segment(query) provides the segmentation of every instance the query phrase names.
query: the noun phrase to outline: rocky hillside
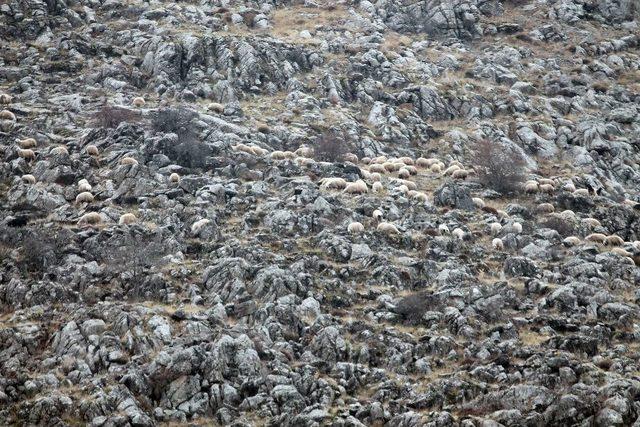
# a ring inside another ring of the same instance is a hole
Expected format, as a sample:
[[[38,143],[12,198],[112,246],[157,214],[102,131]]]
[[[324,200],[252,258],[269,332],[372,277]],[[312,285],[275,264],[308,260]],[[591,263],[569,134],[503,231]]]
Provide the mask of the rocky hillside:
[[[392,0],[269,2],[216,0],[0,0],[0,425],[95,426],[215,425],[238,426],[640,426],[640,1],[634,0]]]

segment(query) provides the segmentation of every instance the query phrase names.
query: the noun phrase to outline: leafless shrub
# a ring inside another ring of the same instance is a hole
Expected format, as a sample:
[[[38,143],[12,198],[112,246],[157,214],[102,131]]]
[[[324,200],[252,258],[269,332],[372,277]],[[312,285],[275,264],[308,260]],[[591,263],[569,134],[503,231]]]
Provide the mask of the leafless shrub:
[[[413,324],[419,323],[426,311],[433,308],[437,303],[431,295],[425,292],[420,292],[403,297],[397,304],[394,311],[401,316],[407,322]]]
[[[527,165],[525,159],[521,153],[512,148],[499,143],[486,140],[481,140],[475,144],[472,154],[472,158],[477,174],[478,180],[485,186],[503,194],[508,194],[516,191],[520,189],[526,177],[525,173]]]
[[[139,112],[122,107],[110,106],[103,106],[98,112],[94,114],[93,119],[97,126],[104,128],[116,128],[120,123],[125,122],[133,123],[141,121]]]
[[[183,108],[165,108],[154,113],[151,123],[152,127],[156,132],[175,133],[181,136],[190,135],[194,134],[191,124],[197,116],[196,112]]]
[[[334,131],[325,131],[317,140],[314,149],[314,155],[315,159],[320,161],[335,162],[342,161],[344,156],[348,152],[348,148],[344,134],[341,138]]]
[[[0,259],[9,258],[10,249],[18,248],[18,257],[16,261],[16,265],[20,271],[31,273],[44,273],[53,266],[57,266],[65,253],[65,250],[71,241],[70,232],[63,229],[59,229],[40,227],[29,229],[22,227],[4,227],[0,232],[0,248],[4,249]]]

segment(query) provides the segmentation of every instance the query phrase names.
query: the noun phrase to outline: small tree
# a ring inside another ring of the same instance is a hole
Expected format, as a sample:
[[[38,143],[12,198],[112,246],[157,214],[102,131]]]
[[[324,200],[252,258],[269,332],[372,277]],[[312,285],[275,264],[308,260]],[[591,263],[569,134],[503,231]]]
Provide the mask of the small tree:
[[[344,136],[340,137],[333,131],[326,131],[321,135],[319,136],[314,147],[314,156],[316,160],[332,162],[342,161],[344,156],[348,151]]]
[[[473,161],[479,182],[491,189],[503,194],[508,194],[520,189],[526,177],[527,162],[522,154],[512,147],[507,146],[498,142],[493,142],[485,139],[476,143],[473,149],[472,156]]]

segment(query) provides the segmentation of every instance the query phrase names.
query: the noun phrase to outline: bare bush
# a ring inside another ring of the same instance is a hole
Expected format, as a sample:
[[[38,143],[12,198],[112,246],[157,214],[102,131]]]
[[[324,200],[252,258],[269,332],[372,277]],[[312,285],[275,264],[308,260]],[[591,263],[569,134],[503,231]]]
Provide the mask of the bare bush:
[[[485,186],[498,192],[504,194],[512,193],[520,189],[526,177],[527,164],[523,155],[513,148],[500,143],[487,140],[481,140],[475,144],[472,154],[472,158],[479,182]]]
[[[2,248],[2,253],[0,259],[8,259],[12,248],[18,248],[18,257],[16,261],[16,265],[20,271],[31,273],[45,273],[53,266],[58,265],[65,254],[65,250],[71,241],[70,232],[64,229],[58,229],[41,227],[37,227],[29,230],[22,227],[4,227],[0,232],[0,248]]]
[[[105,264],[107,271],[115,275],[126,276],[126,280],[136,283],[142,281],[149,271],[151,269],[156,266],[161,258],[166,255],[167,250],[160,235],[148,235],[130,230],[121,235],[116,236],[103,246],[99,256],[101,261]]]
[[[182,108],[165,108],[158,111],[153,115],[151,123],[152,127],[156,132],[175,133],[180,136],[191,135],[195,134],[190,123],[197,117],[197,113],[193,111]]]
[[[344,136],[340,137],[334,132],[330,131],[327,131],[318,138],[314,147],[314,158],[319,161],[336,162],[344,160],[344,156],[348,151],[348,147]]]
[[[413,324],[419,323],[426,311],[433,309],[438,304],[431,295],[426,292],[419,292],[404,297],[400,300],[397,303],[394,311],[401,316],[407,322]]]
[[[96,125],[103,128],[116,128],[121,123],[126,122],[130,123],[139,122],[141,117],[139,112],[122,107],[110,106],[103,106],[98,112],[94,114],[93,118]]]
[[[183,108],[166,108],[155,113],[152,119],[151,125],[156,132],[171,133],[175,133],[178,137],[178,142],[159,147],[162,152],[174,162],[181,166],[191,168],[202,168],[206,166],[206,162],[208,157],[214,154],[212,148],[205,143],[200,141],[196,133],[193,129],[192,122],[197,117],[197,113]]]

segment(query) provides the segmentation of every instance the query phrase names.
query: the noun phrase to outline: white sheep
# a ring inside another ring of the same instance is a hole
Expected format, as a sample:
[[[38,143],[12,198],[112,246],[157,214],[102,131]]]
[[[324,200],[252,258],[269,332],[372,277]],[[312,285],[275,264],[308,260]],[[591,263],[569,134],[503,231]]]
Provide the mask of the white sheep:
[[[499,217],[504,219],[508,219],[510,216],[506,211],[502,210],[497,210],[497,213]]]
[[[577,217],[574,211],[570,210],[566,209],[568,210],[563,210],[560,214],[561,217],[568,220],[576,220]]]
[[[254,145],[253,144],[250,148],[253,154],[257,156],[263,157],[267,155],[268,154],[268,150],[262,148]]]
[[[78,221],[78,225],[91,224],[98,224],[102,223],[103,219],[101,215],[97,212],[91,212],[84,214]]]
[[[174,172],[175,173],[171,173],[171,174],[169,177],[169,181],[172,183],[179,183],[180,181],[180,175]]]
[[[498,238],[494,238],[492,241],[492,247],[496,250],[504,250],[504,244],[502,239]]]
[[[490,225],[491,234],[494,235],[498,235],[501,231],[502,230],[502,226],[500,223],[496,222],[495,222]]]
[[[383,165],[374,163],[374,164],[369,165],[369,172],[374,173],[384,174],[388,172],[387,171]]]
[[[99,154],[99,150],[97,146],[93,145],[87,145],[85,149],[86,154],[90,155],[91,156],[98,156]]]
[[[566,183],[562,186],[563,190],[570,192],[575,192],[576,190],[576,188],[572,181],[570,181]]]
[[[406,185],[399,185],[401,186],[394,187],[393,191],[397,193],[407,194],[410,190],[409,189]]]
[[[406,179],[410,177],[411,175],[411,173],[405,168],[401,168],[398,172],[398,177],[401,178]]]
[[[19,157],[20,157],[26,160],[33,160],[37,157],[34,151],[30,149],[18,149],[17,154],[18,152]]]
[[[362,163],[366,165],[369,165],[371,162],[371,158],[369,157],[363,157],[361,160]]]
[[[209,219],[204,218],[197,221],[192,224],[191,228],[191,232],[193,236],[198,236],[204,227],[211,222]]]
[[[296,157],[294,160],[294,162],[300,166],[301,166],[305,167],[315,163],[315,162],[313,159],[305,157]]]
[[[22,175],[21,180],[26,184],[34,184],[36,183],[36,179],[34,175],[28,174],[24,174],[26,175]]]
[[[11,96],[9,94],[3,93],[1,94],[0,95],[0,104],[11,104],[13,100]]]
[[[271,159],[276,160],[285,160],[286,158],[285,152],[277,150],[270,153],[270,155]]]
[[[538,212],[543,213],[553,213],[555,210],[554,206],[552,204],[548,203],[541,203],[536,208]]]
[[[135,97],[132,102],[132,104],[136,107],[140,107],[144,106],[146,102],[145,102],[144,98],[140,97]]]
[[[402,157],[398,159],[401,162],[406,165],[413,165],[415,164],[413,159],[409,157]]]
[[[457,165],[452,165],[450,166],[442,172],[442,175],[450,175],[454,173],[456,171],[462,169]]]
[[[607,236],[601,233],[594,233],[587,235],[585,238],[585,240],[592,242],[604,244],[607,240]]]
[[[222,104],[213,102],[208,105],[208,110],[219,114],[223,112],[224,112],[224,107]]]
[[[370,179],[371,175],[371,173],[367,170],[359,168],[361,175],[364,179]]]
[[[551,184],[541,184],[543,185],[539,185],[539,190],[544,193],[551,194],[555,191],[555,187]]]
[[[454,171],[453,172],[451,175],[453,179],[466,180],[469,175],[469,171],[464,169],[458,169]]]
[[[428,197],[426,193],[416,191],[415,194],[412,195],[411,198],[418,201],[422,203],[427,203],[428,201]]]
[[[589,217],[587,218],[583,218],[581,221],[582,224],[590,228],[594,228],[602,226],[601,225],[600,221],[594,218]]]
[[[445,224],[440,224],[438,227],[439,234],[442,235],[446,235],[450,234],[450,232],[449,227]]]
[[[522,233],[523,228],[521,223],[515,222],[513,223],[512,223],[510,227],[510,231],[513,233],[518,234]]]
[[[397,179],[396,182],[402,185],[404,185],[410,190],[417,190],[417,186],[415,182],[407,180],[401,179]]]
[[[382,164],[382,165],[387,172],[394,172],[400,169],[400,167],[398,163],[386,162]]]
[[[387,157],[385,156],[379,156],[372,159],[371,158],[371,163],[382,164],[386,162],[387,161]]]
[[[52,149],[51,148],[50,154],[55,155],[67,155],[69,154],[68,149],[64,146],[57,146]]]
[[[589,191],[588,189],[580,188],[582,189],[577,189],[571,193],[576,196],[581,196],[588,197],[589,195]]]
[[[347,181],[342,178],[330,177],[332,178],[324,178],[320,181],[321,183],[321,187],[325,189],[340,189],[338,190],[344,189],[347,185]]]
[[[463,240],[465,236],[466,233],[460,228],[455,228],[451,233],[451,235],[459,239],[459,240]]]
[[[18,143],[20,147],[20,148],[25,149],[35,148],[37,145],[37,141],[33,138],[25,138],[27,139],[20,140]]]
[[[380,173],[374,172],[373,173],[369,173],[369,179],[372,181],[376,182],[380,182],[382,179],[382,177]]]
[[[78,203],[90,203],[94,201],[94,197],[90,192],[86,191],[81,193],[76,196],[75,202]]]
[[[349,182],[345,188],[344,187],[344,192],[348,193],[357,194],[367,193],[368,192],[368,188],[366,184],[363,180],[358,180],[354,182]]]
[[[383,218],[383,213],[381,210],[377,209],[372,212],[372,218],[373,216],[374,220],[379,221]]]
[[[131,157],[124,157],[120,160],[120,164],[123,165],[132,166],[136,166],[138,165],[138,161],[135,159]]]
[[[614,247],[610,249],[609,252],[616,254],[620,256],[627,257],[631,257],[633,254],[622,248],[618,247]]]
[[[132,213],[126,213],[122,215],[121,215],[118,222],[119,225],[128,225],[137,222],[137,217]]]
[[[283,152],[286,159],[295,159],[296,155],[294,152],[288,150]]]
[[[485,203],[483,199],[482,198],[474,197],[473,196],[472,201],[473,203],[476,207],[481,209],[481,208],[485,207]]]
[[[357,156],[358,155],[356,155],[352,153],[346,153],[343,157],[345,161],[357,164],[359,160]]]
[[[606,244],[612,246],[620,246],[624,244],[624,240],[620,237],[616,235],[611,235],[606,237]]]
[[[1,111],[0,112],[0,120],[16,121],[17,120],[15,114],[8,110],[3,110]]]
[[[377,181],[375,181],[372,185],[372,190],[374,193],[378,193],[382,192],[384,188],[381,182]]]
[[[410,165],[408,165],[403,168],[407,170],[408,170],[411,175],[417,175],[418,173],[418,169],[414,166]]]
[[[524,189],[526,193],[536,193],[539,189],[539,184],[536,182],[529,182],[525,183]]]
[[[377,231],[388,234],[399,234],[399,231],[395,225],[391,223],[385,222],[380,222],[377,227]]]
[[[92,189],[92,187],[86,179],[83,179],[78,182],[78,191],[79,193],[90,192]]]
[[[539,177],[538,182],[540,185],[550,185],[555,186],[556,184],[554,180],[546,178],[540,178]]]
[[[364,226],[362,223],[358,222],[351,222],[350,224],[349,222],[347,229],[349,233],[355,234],[364,232]]]
[[[566,246],[576,246],[580,244],[581,242],[580,238],[579,238],[575,236],[570,236],[563,239],[563,244]]]

